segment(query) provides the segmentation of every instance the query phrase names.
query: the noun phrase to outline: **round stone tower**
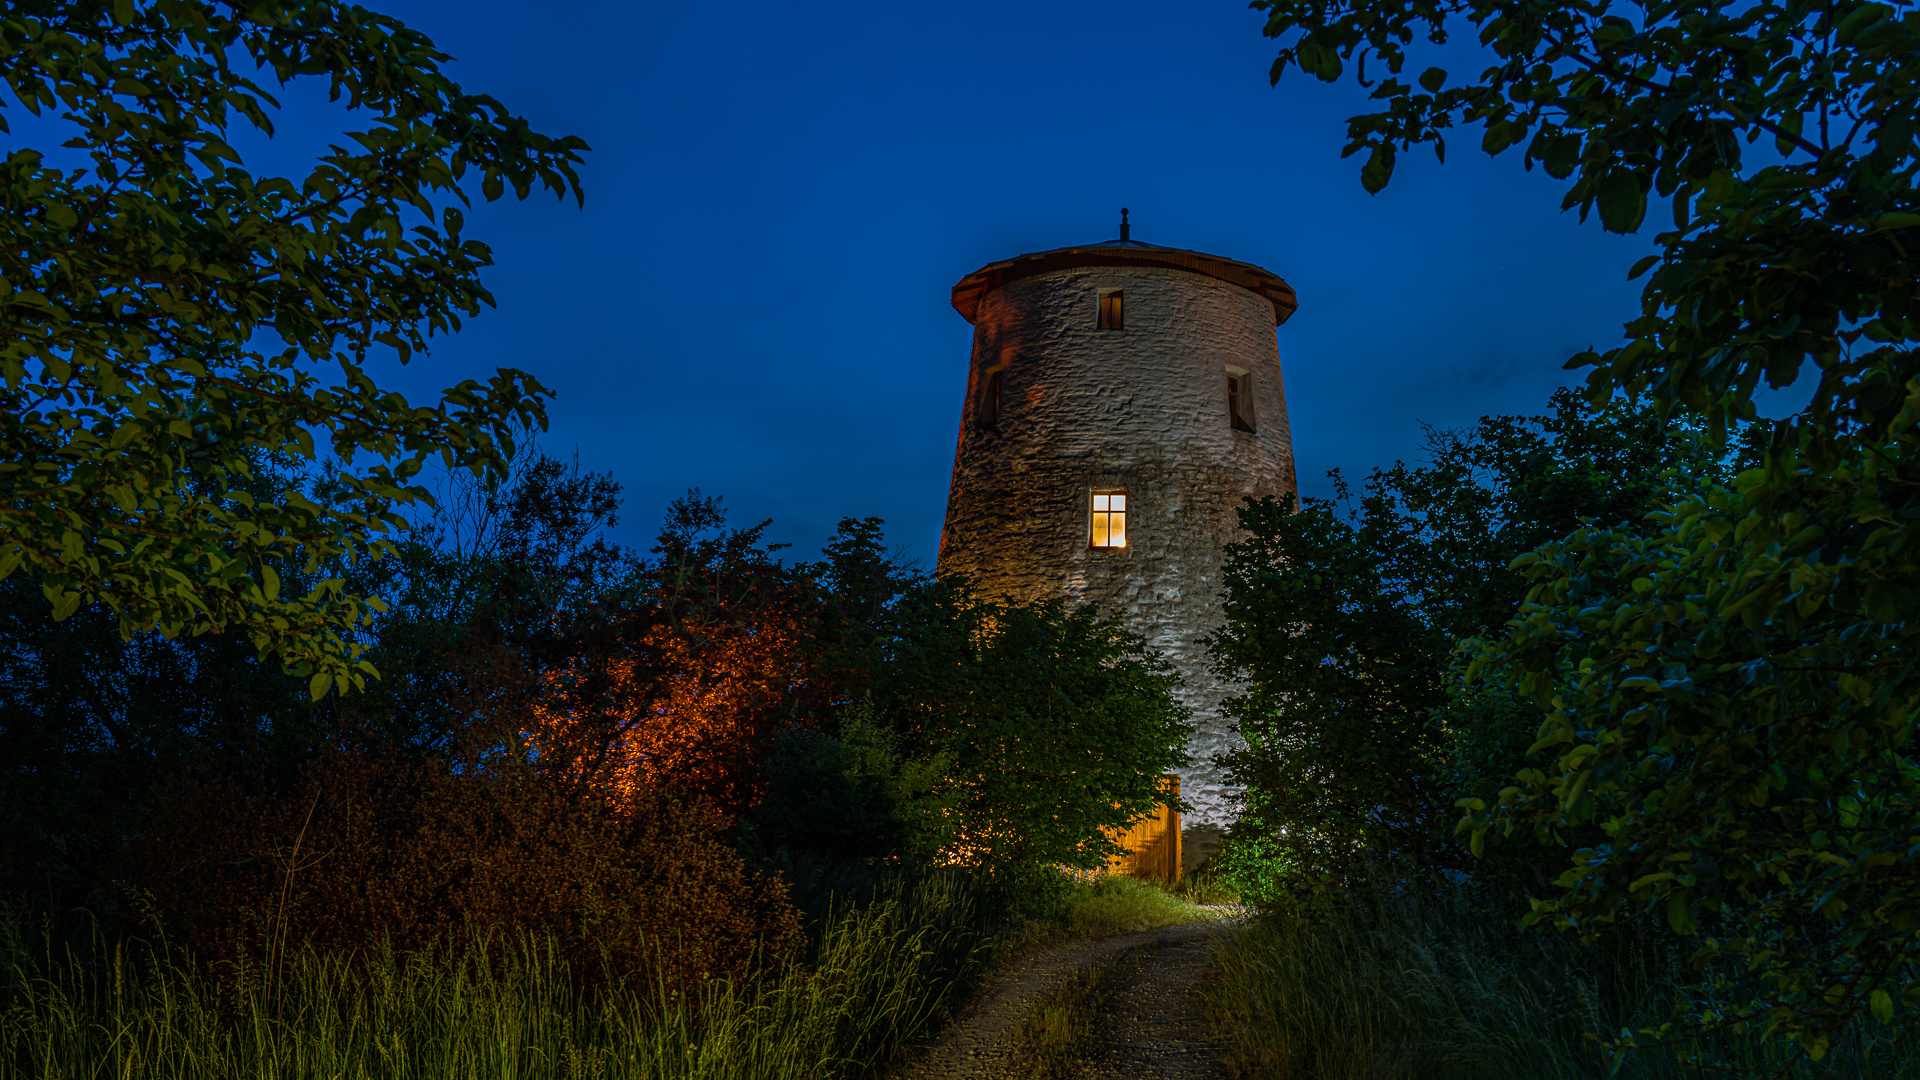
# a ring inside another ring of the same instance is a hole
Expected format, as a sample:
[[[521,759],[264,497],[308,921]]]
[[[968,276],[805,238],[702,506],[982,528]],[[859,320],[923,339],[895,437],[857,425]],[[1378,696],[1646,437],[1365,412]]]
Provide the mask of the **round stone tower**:
[[[1232,746],[1233,735],[1218,706],[1228,689],[1209,672],[1204,639],[1221,625],[1222,545],[1240,535],[1235,511],[1246,497],[1291,495],[1297,490],[1275,330],[1297,307],[1293,288],[1264,269],[1237,260],[1131,241],[1124,211],[1120,240],[1041,252],[990,264],[963,278],[953,289],[952,305],[975,326],[971,366],[938,559],[941,573],[966,572],[985,595],[1024,601],[1056,595],[1112,613],[1174,663],[1196,723],[1181,792],[1194,809],[1183,821],[1183,860],[1189,869],[1210,854],[1229,818],[1228,792],[1212,756]]]

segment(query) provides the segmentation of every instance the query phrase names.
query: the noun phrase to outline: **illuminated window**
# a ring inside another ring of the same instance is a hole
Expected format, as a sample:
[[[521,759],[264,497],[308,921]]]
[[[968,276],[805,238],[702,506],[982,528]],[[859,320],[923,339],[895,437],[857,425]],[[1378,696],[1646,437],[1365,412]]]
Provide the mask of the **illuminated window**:
[[[1123,293],[1119,291],[1100,292],[1098,328],[1116,330],[1123,329],[1124,321],[1123,314]]]
[[[1126,508],[1127,496],[1124,489],[1095,490],[1092,494],[1091,535],[1091,546],[1097,548],[1124,548],[1127,542],[1126,531]]]
[[[996,426],[999,419],[1004,369],[996,368],[984,373],[976,416],[977,426],[990,428]]]
[[[1249,373],[1239,373],[1229,370],[1227,374],[1228,406],[1230,425],[1234,430],[1250,432],[1255,431],[1251,377]]]

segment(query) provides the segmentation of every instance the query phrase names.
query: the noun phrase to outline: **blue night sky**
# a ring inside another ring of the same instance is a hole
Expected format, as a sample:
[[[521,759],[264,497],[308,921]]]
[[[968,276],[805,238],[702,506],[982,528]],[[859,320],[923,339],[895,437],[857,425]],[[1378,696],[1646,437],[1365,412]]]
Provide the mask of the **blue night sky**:
[[[736,525],[774,518],[770,535],[809,558],[842,516],[884,516],[891,539],[930,564],[936,551],[968,360],[971,327],[948,305],[951,285],[979,265],[1020,253],[1114,237],[1119,206],[1131,207],[1136,239],[1257,262],[1296,287],[1301,309],[1279,334],[1299,474],[1307,494],[1328,494],[1327,469],[1354,474],[1418,454],[1421,422],[1458,427],[1491,412],[1540,412],[1568,354],[1615,342],[1639,292],[1625,272],[1650,241],[1610,236],[1559,211],[1560,183],[1477,151],[1478,134],[1461,133],[1444,168],[1425,150],[1404,159],[1387,191],[1369,197],[1341,153],[1346,117],[1365,108],[1362,90],[1293,77],[1268,87],[1273,47],[1241,0],[1079,3],[991,0],[964,6],[890,3],[574,4],[412,0],[372,5],[405,19],[457,58],[449,72],[469,90],[494,94],[545,131],[588,140],[585,210],[547,198],[497,203],[471,216],[470,234],[493,244],[499,264],[488,279],[500,305],[391,380],[414,397],[502,365],[526,368],[557,392],[544,449],[617,477],[628,496],[619,538],[645,547],[667,502],[691,486],[724,496]],[[293,150],[284,132],[266,158]]]

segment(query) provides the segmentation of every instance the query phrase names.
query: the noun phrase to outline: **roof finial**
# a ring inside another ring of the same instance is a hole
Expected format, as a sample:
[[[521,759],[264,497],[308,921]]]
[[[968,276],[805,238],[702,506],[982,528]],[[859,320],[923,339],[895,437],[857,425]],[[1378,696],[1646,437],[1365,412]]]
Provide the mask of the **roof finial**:
[[[1122,242],[1126,242],[1130,240],[1130,226],[1127,219],[1129,211],[1124,206],[1121,210],[1120,236],[1119,238]]]

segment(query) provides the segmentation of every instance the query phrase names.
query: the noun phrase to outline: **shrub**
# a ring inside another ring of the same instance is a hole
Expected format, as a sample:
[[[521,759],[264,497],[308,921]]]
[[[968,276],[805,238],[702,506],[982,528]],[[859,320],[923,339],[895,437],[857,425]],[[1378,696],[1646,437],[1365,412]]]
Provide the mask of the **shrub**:
[[[841,719],[838,737],[819,731],[791,731],[778,739],[767,764],[768,788],[754,815],[762,837],[769,844],[811,851],[830,859],[885,859],[916,863],[934,856],[951,839],[954,794],[944,782],[951,762],[945,753],[917,759],[905,758],[892,735],[874,723],[870,708],[858,706]]]
[[[151,832],[131,853],[128,881],[150,893],[167,930],[205,961],[246,954],[273,965],[298,946],[350,951],[380,944],[407,950],[517,930],[551,935],[576,972],[656,978],[687,986],[713,974],[742,978],[755,966],[780,967],[801,944],[800,921],[779,880],[752,873],[723,838],[724,820],[697,803],[654,794],[628,809],[565,793],[524,770],[456,772],[431,762],[335,755],[307,769],[298,783],[282,791],[227,782],[182,786]]]
[[[1191,730],[1189,711],[1171,695],[1177,678],[1164,658],[1146,648],[1144,641],[1090,606],[1070,610],[1058,599],[1021,606],[977,597],[963,579],[951,577],[912,592],[893,609],[892,640],[870,686],[875,713],[894,727],[908,751],[921,756],[944,755],[950,763],[956,837],[949,857],[999,875],[1038,883],[1058,865],[1092,870],[1117,850],[1103,830],[1124,827],[1159,804],[1161,774],[1187,762],[1184,747]]]
[[[1356,890],[1353,903],[1328,918],[1310,919],[1272,911],[1223,949],[1204,1006],[1225,1049],[1228,1073],[1236,1077],[1395,1080],[1533,1080],[1616,1077],[1638,1080],[1678,1080],[1711,1072],[1800,1078],[1916,1075],[1920,1054],[1895,1025],[1869,1021],[1843,1034],[1823,1062],[1812,1061],[1790,1044],[1751,1040],[1732,1024],[1699,1038],[1659,1028],[1691,980],[1683,954],[1645,934],[1593,947],[1567,937],[1527,933],[1468,891],[1375,885]],[[1652,1045],[1615,1061],[1592,1033],[1644,1030]]]

